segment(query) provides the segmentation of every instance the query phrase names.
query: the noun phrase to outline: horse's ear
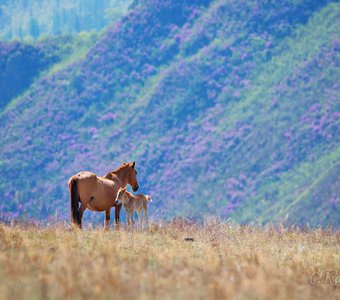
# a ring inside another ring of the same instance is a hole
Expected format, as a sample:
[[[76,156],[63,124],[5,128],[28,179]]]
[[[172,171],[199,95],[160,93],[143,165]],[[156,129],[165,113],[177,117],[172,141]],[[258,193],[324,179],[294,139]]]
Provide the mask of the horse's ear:
[[[122,161],[122,164],[125,165],[126,165],[126,163]]]
[[[136,167],[135,166],[135,160],[132,164],[132,168]]]

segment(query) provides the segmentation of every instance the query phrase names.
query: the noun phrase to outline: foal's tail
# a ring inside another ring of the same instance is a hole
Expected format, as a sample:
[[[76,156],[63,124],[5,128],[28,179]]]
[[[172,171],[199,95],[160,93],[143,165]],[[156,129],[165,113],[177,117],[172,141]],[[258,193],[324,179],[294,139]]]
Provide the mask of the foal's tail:
[[[77,224],[80,228],[81,222],[79,212],[79,203],[80,199],[78,191],[78,182],[77,178],[73,177],[72,177],[69,182],[70,203],[71,215],[71,221],[73,224]]]
[[[145,195],[146,198],[148,202],[152,202],[152,197],[151,199],[150,195]]]

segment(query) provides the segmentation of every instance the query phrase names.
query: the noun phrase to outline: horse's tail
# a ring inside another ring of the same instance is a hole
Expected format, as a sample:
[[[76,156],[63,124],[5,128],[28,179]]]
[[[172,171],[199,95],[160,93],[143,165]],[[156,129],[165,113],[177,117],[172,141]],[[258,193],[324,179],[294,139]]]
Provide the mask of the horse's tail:
[[[147,195],[145,196],[148,202],[152,202],[152,197],[151,199],[150,195]]]
[[[70,201],[71,217],[71,221],[73,224],[77,224],[79,227],[81,224],[81,222],[79,212],[79,203],[80,199],[78,191],[78,182],[77,178],[73,177],[72,177],[69,182]]]

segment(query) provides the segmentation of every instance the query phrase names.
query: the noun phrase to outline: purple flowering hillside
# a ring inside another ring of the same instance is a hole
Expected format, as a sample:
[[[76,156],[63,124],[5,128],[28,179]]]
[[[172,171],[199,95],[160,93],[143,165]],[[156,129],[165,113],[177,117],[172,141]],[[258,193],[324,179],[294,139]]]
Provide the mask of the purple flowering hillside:
[[[1,89],[0,107],[5,106],[9,101],[29,87],[33,80],[41,70],[45,69],[52,63],[56,62],[57,57],[49,56],[50,52],[45,52],[43,48],[16,42],[10,44],[0,43],[0,67],[1,71],[0,76],[0,91]]]
[[[102,175],[118,167],[122,161],[136,161],[141,192],[152,195],[151,215],[154,219],[187,216],[200,220],[213,216],[244,222],[272,222],[285,220],[290,223],[339,226],[340,186],[339,92],[340,6],[337,1],[273,1],[253,0],[249,1],[223,0],[169,1],[146,0],[134,2],[125,16],[108,26],[104,32],[81,42],[82,36],[74,38],[50,38],[32,45],[7,43],[0,46],[0,67],[6,66],[6,72],[0,73],[0,219],[9,219],[19,216],[41,219],[58,214],[58,218],[68,219],[69,210],[67,182],[70,176],[82,170],[88,170]]]

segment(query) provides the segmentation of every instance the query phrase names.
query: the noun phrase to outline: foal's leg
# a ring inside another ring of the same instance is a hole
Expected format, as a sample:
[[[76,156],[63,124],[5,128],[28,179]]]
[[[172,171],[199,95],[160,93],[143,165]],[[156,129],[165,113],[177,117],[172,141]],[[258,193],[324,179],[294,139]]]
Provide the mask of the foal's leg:
[[[112,208],[109,208],[109,209],[105,211],[105,218],[104,229],[108,229],[110,224],[110,209]]]
[[[140,225],[140,228],[142,228],[142,222],[141,209],[137,210],[138,217]]]
[[[143,207],[145,218],[147,227],[149,227],[148,216],[148,211],[146,206],[144,207]]]
[[[132,225],[134,225],[135,224],[134,219],[134,211],[132,211],[131,213],[130,211],[130,216]]]

